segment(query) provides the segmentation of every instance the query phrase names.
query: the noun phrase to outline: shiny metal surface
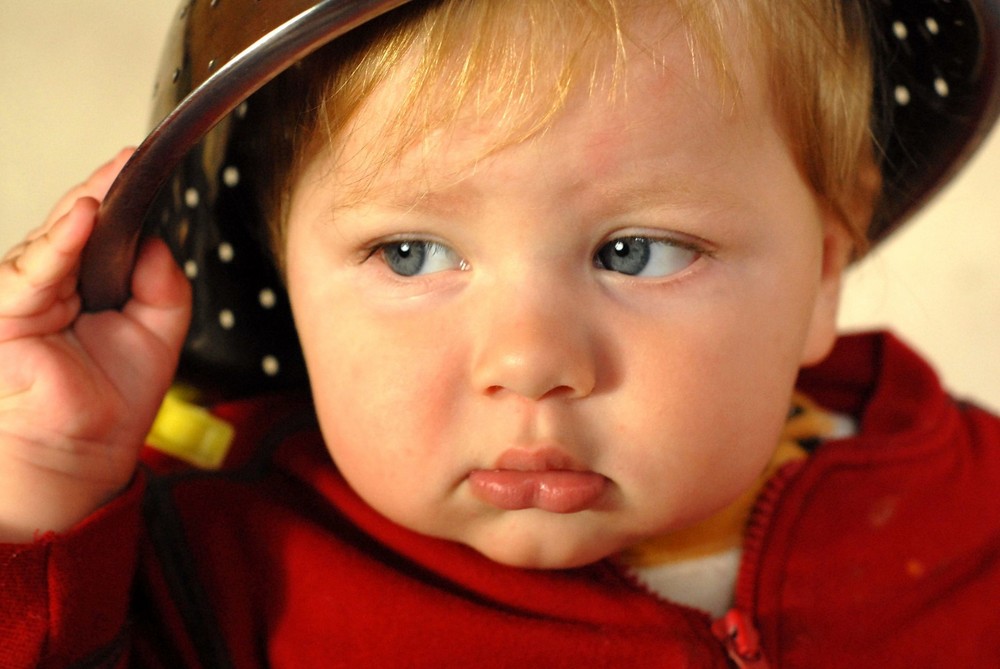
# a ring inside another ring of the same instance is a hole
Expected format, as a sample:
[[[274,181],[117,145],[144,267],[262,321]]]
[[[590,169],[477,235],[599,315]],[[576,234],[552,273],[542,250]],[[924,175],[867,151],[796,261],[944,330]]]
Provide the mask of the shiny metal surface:
[[[407,0],[190,0],[182,5],[157,82],[155,110],[165,115],[137,150],[108,193],[101,209],[98,226],[85,252],[79,286],[86,310],[94,311],[119,307],[128,299],[130,278],[145,217],[158,191],[180,160],[206,133],[251,94],[296,61],[350,29],[400,5]]]

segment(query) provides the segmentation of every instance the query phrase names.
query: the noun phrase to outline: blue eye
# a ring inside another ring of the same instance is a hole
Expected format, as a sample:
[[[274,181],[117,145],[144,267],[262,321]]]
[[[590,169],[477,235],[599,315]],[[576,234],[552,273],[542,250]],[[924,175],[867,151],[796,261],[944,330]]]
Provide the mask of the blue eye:
[[[631,276],[644,277],[661,277],[668,276],[682,270],[698,259],[699,251],[674,242],[643,237],[620,237],[609,241],[598,249],[595,258],[595,265],[599,268]]]
[[[433,242],[417,240],[403,240],[395,242],[391,242],[380,245],[377,251],[391,271],[400,276],[409,277],[434,273],[451,269],[464,269],[465,263],[454,251],[445,245]]]

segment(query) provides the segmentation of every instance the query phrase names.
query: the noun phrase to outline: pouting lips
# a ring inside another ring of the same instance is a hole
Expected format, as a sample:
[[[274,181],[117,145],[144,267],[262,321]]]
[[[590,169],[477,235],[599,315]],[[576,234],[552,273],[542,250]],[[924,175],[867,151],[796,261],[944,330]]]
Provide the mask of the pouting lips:
[[[609,481],[605,477],[594,472],[551,469],[538,471],[525,471],[508,469],[474,470],[468,478],[472,493],[480,500],[492,506],[505,510],[517,510],[533,508],[556,513],[574,513],[593,507],[604,493]]]

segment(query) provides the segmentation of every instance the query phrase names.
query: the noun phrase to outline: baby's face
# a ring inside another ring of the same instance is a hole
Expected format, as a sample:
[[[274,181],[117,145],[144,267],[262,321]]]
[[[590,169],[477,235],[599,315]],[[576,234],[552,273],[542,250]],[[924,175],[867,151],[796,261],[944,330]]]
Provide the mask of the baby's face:
[[[381,169],[359,202],[354,188],[367,169],[365,147],[383,131],[379,118],[398,99],[401,82],[388,82],[370,101],[337,155],[323,154],[310,165],[294,190],[287,247],[289,290],[324,432],[331,454],[348,482],[370,505],[392,520],[418,532],[463,543],[502,563],[527,567],[570,567],[601,559],[646,537],[690,525],[722,508],[754,482],[772,455],[798,368],[823,356],[832,342],[839,267],[830,257],[838,231],[811,194],[775,124],[758,74],[749,69],[742,79],[743,95],[735,111],[711,79],[694,77],[686,44],[680,35],[664,43],[664,68],[635,51],[615,101],[605,92],[576,95],[545,132],[490,153],[500,139],[488,118],[432,133]]]

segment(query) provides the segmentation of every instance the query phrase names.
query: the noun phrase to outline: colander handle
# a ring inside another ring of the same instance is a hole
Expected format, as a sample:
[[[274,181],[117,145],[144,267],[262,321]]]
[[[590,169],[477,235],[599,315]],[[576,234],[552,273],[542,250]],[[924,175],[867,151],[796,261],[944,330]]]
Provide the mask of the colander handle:
[[[151,132],[128,161],[111,187],[100,208],[97,225],[83,253],[79,282],[79,290],[85,310],[91,312],[121,308],[130,297],[130,283],[146,216],[161,188],[187,153],[212,128],[249,96],[292,64],[338,36],[375,17],[403,4],[408,0],[325,0],[313,4],[297,15],[271,30],[241,51],[194,88]]]

